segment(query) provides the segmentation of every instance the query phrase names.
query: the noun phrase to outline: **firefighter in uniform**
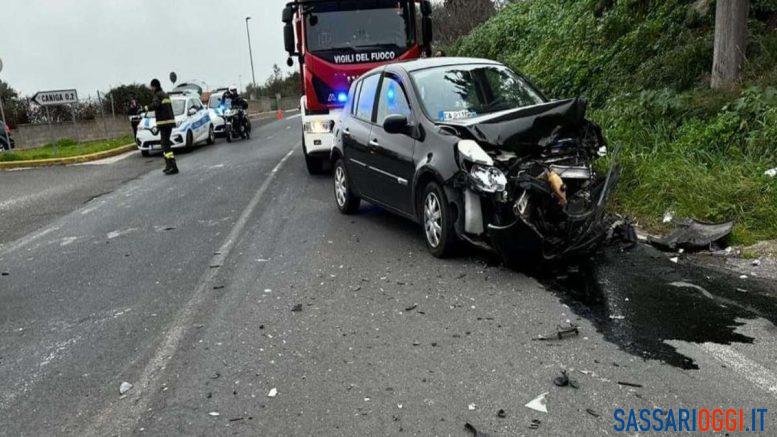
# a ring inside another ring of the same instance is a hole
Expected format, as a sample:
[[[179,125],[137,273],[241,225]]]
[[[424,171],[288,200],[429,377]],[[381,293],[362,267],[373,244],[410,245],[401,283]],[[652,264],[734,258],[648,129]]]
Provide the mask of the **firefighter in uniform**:
[[[163,171],[166,175],[171,175],[179,173],[171,146],[172,144],[170,139],[172,131],[175,126],[175,119],[170,97],[162,90],[161,85],[158,79],[153,79],[150,84],[153,95],[152,104],[145,109],[148,111],[155,111],[156,126],[160,133],[161,145],[166,165]]]

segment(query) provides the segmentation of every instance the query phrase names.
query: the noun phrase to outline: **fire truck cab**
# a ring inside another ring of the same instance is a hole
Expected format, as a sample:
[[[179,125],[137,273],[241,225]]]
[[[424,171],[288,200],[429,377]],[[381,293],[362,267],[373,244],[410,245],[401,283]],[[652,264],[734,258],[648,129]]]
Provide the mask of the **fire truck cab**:
[[[288,65],[293,67],[293,57],[297,57],[302,79],[302,95],[300,103],[303,130],[302,143],[306,164],[310,174],[320,173],[331,152],[342,109],[346,104],[351,83],[367,71],[388,63],[414,59],[431,54],[432,29],[431,20],[431,3],[427,0],[296,0],[287,4],[283,11],[285,49],[289,54]],[[416,10],[420,5],[420,15]]]

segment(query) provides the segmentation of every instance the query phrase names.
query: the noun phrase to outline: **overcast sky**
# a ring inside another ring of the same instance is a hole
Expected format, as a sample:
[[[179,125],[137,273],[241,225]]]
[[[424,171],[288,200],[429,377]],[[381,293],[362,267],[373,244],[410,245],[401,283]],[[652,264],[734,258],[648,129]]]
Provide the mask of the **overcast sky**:
[[[166,88],[170,88],[169,73],[175,70],[180,80],[202,79],[212,87],[231,85],[246,85],[252,81],[244,17],[251,16],[250,27],[257,83],[262,83],[269,76],[274,62],[285,68],[286,55],[283,51],[281,13],[285,0],[0,0],[0,56],[4,65],[0,78],[26,96],[41,90],[77,88],[80,97],[96,94],[96,90],[106,91],[113,85],[136,82],[145,84],[157,76]]]

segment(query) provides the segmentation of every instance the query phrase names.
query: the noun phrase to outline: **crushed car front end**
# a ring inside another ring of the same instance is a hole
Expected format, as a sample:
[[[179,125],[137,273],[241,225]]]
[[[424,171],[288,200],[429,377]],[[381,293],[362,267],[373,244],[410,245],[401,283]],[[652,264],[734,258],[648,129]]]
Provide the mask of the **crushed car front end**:
[[[594,162],[606,154],[606,146],[599,127],[585,119],[585,101],[572,99],[541,104],[484,117],[443,123],[447,128],[455,130],[457,138],[456,155],[459,170],[449,183],[458,195],[455,200],[460,212],[456,229],[461,239],[496,249],[505,259],[517,260],[539,253],[547,260],[588,255],[604,240],[612,224],[606,210],[607,200],[618,180],[619,172],[615,164],[600,174],[594,167]]]

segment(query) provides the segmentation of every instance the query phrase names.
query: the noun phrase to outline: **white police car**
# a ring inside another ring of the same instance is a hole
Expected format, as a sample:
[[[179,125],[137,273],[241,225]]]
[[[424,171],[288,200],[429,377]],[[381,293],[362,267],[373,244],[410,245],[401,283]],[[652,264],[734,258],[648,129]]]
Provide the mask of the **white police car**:
[[[172,148],[189,148],[195,145],[204,143],[211,144],[215,143],[215,133],[209,110],[201,102],[199,96],[194,93],[171,93],[170,97],[176,124],[171,135]],[[149,156],[152,152],[161,151],[161,140],[153,112],[147,112],[139,124],[136,139],[136,143],[143,156]]]
[[[224,94],[227,90],[226,88],[219,88],[212,92],[209,99],[208,108],[213,125],[215,134],[218,138],[226,135],[226,122],[223,116],[225,111],[229,108],[221,101]]]

